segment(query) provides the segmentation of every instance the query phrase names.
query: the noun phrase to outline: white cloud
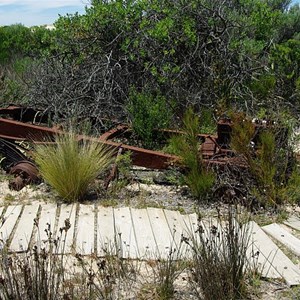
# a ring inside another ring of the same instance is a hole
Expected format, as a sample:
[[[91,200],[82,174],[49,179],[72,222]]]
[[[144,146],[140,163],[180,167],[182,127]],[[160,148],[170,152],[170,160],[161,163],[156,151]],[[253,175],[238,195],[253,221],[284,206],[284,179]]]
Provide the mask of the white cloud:
[[[20,5],[29,6],[33,8],[45,8],[43,9],[59,7],[72,6],[83,6],[88,3],[87,1],[77,0],[1,0],[0,2],[0,6],[9,5]]]
[[[21,23],[27,26],[41,25],[46,24],[51,24],[58,19],[58,15],[64,15],[67,13],[73,14],[74,12],[84,13],[84,8],[89,4],[88,0],[21,0],[0,0],[0,25],[9,25],[17,23]]]
[[[14,4],[18,1],[15,0],[1,0],[0,5],[1,6],[5,5]]]

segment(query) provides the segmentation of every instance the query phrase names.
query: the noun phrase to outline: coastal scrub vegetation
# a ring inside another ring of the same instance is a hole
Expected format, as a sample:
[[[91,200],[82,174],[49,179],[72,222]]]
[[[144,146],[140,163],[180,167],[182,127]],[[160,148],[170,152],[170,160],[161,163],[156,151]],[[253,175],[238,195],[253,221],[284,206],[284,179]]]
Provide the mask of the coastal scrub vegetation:
[[[257,117],[275,120],[284,125],[296,127],[299,117],[300,87],[300,6],[288,0],[255,0],[231,1],[205,0],[173,1],[92,0],[83,15],[70,14],[57,18],[52,31],[39,26],[28,28],[20,24],[0,27],[0,104],[12,103],[30,106],[50,113],[54,124],[76,124],[88,119],[91,125],[90,133],[98,133],[111,128],[114,124],[129,123],[139,144],[154,150],[161,145],[161,137],[158,130],[166,128],[183,128],[184,113],[192,107],[201,120],[207,120],[198,130],[211,134],[216,133],[211,121],[235,112],[241,112],[250,118]],[[245,157],[252,170],[246,177],[253,191],[258,187],[260,195],[251,194],[259,203],[281,204],[292,192],[287,190],[289,176],[295,183],[299,172],[294,161],[289,155],[290,143],[277,143],[289,136],[282,130],[261,134],[256,145],[256,153],[252,153],[247,142],[239,145],[249,149],[237,149],[233,137],[232,146]],[[194,147],[184,154],[193,153],[194,158],[186,163],[185,181],[195,196],[207,192],[206,186],[223,182],[232,186],[229,179],[215,178],[202,166],[201,160],[194,155]],[[232,129],[243,141],[248,141],[252,133],[250,124],[242,123],[240,128]],[[246,197],[250,196],[249,190],[241,193]],[[263,172],[257,172],[257,166],[264,168]],[[199,180],[199,170],[205,175]]]
[[[28,28],[20,24],[0,27],[0,106],[12,103],[36,108],[52,115],[52,124],[83,124],[86,119],[89,133],[93,134],[105,131],[120,123],[129,123],[141,145],[153,149],[159,146],[165,146],[181,158],[184,182],[196,199],[227,199],[254,202],[260,207],[277,206],[288,201],[300,204],[300,171],[292,152],[292,132],[298,126],[300,97],[300,5],[288,0],[151,0],[91,0],[83,15],[71,14],[57,18],[52,31],[42,27]],[[172,251],[167,259],[158,264],[150,289],[136,291],[131,288],[136,282],[136,270],[126,264],[131,260],[125,260],[116,253],[109,253],[102,259],[96,258],[91,268],[80,255],[75,256],[82,273],[67,274],[63,267],[64,255],[54,255],[45,249],[35,248],[23,258],[7,255],[5,245],[0,244],[0,299],[118,299],[117,295],[123,295],[121,288],[136,292],[137,299],[149,299],[149,291],[154,290],[156,299],[171,299],[175,294],[174,283],[185,264],[178,264]],[[249,236],[242,223],[237,223],[234,215],[230,215],[224,228],[222,223],[203,227],[200,220],[196,236],[187,237],[185,241],[192,250],[192,265],[186,266],[198,299],[241,299],[249,297],[246,252],[249,245]],[[91,183],[111,163],[112,151],[97,144],[76,140],[74,133],[57,136],[55,142],[36,146],[34,158],[43,177],[65,201],[71,202],[83,199]],[[240,170],[225,167],[220,173],[206,167],[199,153],[200,142],[198,132],[215,134],[214,120],[228,115],[233,121],[230,145],[236,157],[241,157],[247,168]],[[167,127],[182,129],[182,134],[174,135],[168,145],[160,145],[162,137],[158,131]],[[256,117],[277,122],[261,131],[253,144],[256,132],[251,119]],[[123,163],[125,180],[131,159],[125,157]]]
[[[189,106],[194,106],[197,113],[203,108],[217,110],[221,114],[234,107],[253,116],[263,109],[272,112],[287,111],[288,116],[298,116],[299,95],[300,31],[299,25],[300,13],[299,4],[292,5],[290,0],[280,0],[264,1],[258,0],[228,1],[224,2],[205,0],[179,1],[132,1],[116,0],[112,1],[94,0],[83,15],[76,14],[59,17],[55,23],[55,29],[51,30],[41,27],[27,28],[19,24],[0,27],[1,53],[0,61],[1,71],[0,99],[2,103],[12,101],[20,104],[24,103],[47,110],[53,111],[57,120],[79,117],[93,117],[97,119],[108,117],[135,122],[136,116],[129,107],[136,104],[137,99],[145,102],[148,98],[157,103],[163,101],[161,114],[166,111],[165,106],[170,111],[171,123],[176,124],[176,121]]]

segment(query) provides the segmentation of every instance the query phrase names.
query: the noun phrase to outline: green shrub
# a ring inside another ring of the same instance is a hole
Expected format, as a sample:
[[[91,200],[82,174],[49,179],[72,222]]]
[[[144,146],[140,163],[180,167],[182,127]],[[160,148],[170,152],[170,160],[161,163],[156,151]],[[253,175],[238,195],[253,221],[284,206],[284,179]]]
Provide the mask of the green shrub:
[[[258,180],[260,185],[265,189],[270,202],[274,202],[276,197],[275,184],[275,177],[277,169],[276,156],[275,152],[276,148],[275,141],[275,137],[273,133],[269,131],[265,131],[260,134],[259,138],[259,142],[258,149],[256,154],[256,158],[252,160],[252,168],[251,166],[252,171],[256,176]]]
[[[241,113],[236,113],[231,116],[232,123],[233,123],[232,127],[231,140],[230,147],[234,150],[239,154],[243,155],[248,162],[252,157],[253,153],[252,149],[250,147],[250,143],[253,138],[255,132],[255,128],[253,123],[247,118],[245,114]]]
[[[25,84],[22,80],[15,78],[6,77],[2,83],[0,83],[0,98],[1,104],[5,104],[12,103],[21,102],[26,99],[25,98],[26,92],[27,92],[27,88]]]
[[[64,200],[71,202],[81,199],[87,191],[89,186],[99,174],[102,171],[110,164],[113,152],[101,144],[87,141],[77,142],[75,134],[71,133],[63,135],[58,135],[56,138],[56,145],[37,145],[35,151],[35,160],[39,167],[39,170],[42,176],[58,193]]]
[[[262,99],[265,99],[271,94],[275,87],[276,83],[276,78],[274,75],[268,74],[266,75],[261,75],[259,79],[253,80],[250,85],[250,88],[251,90],[254,94]]]
[[[202,196],[208,194],[215,182],[215,176],[213,172],[207,170],[203,170],[199,172],[199,170],[195,168],[192,168],[185,176],[185,181],[191,190],[192,193],[195,197],[199,198]]]
[[[215,179],[214,172],[207,170],[206,166],[203,163],[200,151],[199,152],[200,144],[198,139],[198,135],[200,128],[200,121],[198,116],[194,112],[192,108],[189,108],[184,115],[183,120],[183,129],[181,129],[185,132],[181,135],[177,135],[172,137],[169,142],[170,146],[169,148],[173,149],[174,153],[175,154],[181,157],[182,164],[187,168],[186,173],[184,177],[185,182],[189,187],[193,196],[200,198],[208,193],[212,187],[214,183]]]
[[[255,179],[255,184],[259,187],[258,192],[255,192],[257,199],[264,204],[275,204],[277,200],[276,195],[275,177],[277,169],[276,156],[275,152],[276,148],[275,136],[271,131],[266,129],[259,133],[258,142],[255,148],[251,146],[251,142],[254,137],[255,131],[255,125],[242,113],[237,113],[232,118],[233,122],[231,140],[231,145],[232,149],[242,156],[247,164],[251,175]]]
[[[154,95],[149,92],[138,92],[134,89],[131,89],[129,102],[127,105],[127,109],[131,118],[132,128],[134,132],[141,140],[143,145],[147,148],[154,148],[162,136],[157,130],[165,128],[169,125],[170,119],[170,112],[168,107],[166,98],[158,93],[157,95]]]
[[[278,192],[280,198],[285,202],[291,203],[294,204],[300,204],[300,173],[299,166],[295,166],[287,182],[287,184],[281,187]]]
[[[208,109],[202,109],[201,113],[200,128],[200,133],[205,134],[215,134],[217,130],[216,126],[216,122],[215,122],[212,111]]]
[[[255,134],[255,128],[251,121],[243,114],[240,113],[233,116],[233,122],[231,138],[231,145],[232,149],[242,156],[247,164],[255,187],[251,193],[262,205],[277,205],[287,200],[287,195],[292,192],[293,195],[298,181],[299,183],[297,172],[291,172],[294,164],[288,143],[288,133],[284,126],[260,128],[258,134],[256,144],[251,146],[251,142]]]

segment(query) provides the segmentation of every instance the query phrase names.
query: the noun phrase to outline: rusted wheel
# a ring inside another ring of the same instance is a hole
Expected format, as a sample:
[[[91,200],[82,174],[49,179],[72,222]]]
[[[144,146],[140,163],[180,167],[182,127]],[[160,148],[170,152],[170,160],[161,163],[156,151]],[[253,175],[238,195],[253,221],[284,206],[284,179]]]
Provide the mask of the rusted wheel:
[[[18,191],[22,189],[25,185],[32,183],[37,183],[39,180],[38,174],[38,170],[34,163],[31,162],[26,160],[24,160],[16,163],[10,170],[9,174],[14,175],[14,179],[12,179],[9,183],[9,188]]]

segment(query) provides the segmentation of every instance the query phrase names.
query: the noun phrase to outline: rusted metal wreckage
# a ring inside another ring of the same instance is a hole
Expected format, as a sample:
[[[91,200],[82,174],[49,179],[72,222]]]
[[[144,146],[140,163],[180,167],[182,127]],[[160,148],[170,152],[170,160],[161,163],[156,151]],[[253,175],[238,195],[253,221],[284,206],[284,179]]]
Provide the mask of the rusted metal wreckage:
[[[27,184],[38,181],[38,171],[32,160],[25,154],[29,150],[23,145],[27,142],[34,143],[44,143],[50,139],[54,139],[56,135],[64,133],[63,131],[55,127],[48,127],[47,124],[51,116],[44,114],[36,109],[10,105],[5,108],[0,108],[0,152],[5,159],[2,167],[15,178],[10,182],[10,187],[14,189],[19,190]],[[130,128],[125,125],[119,125],[96,138],[83,135],[77,135],[78,141],[89,140],[101,143],[116,149],[116,154],[122,152],[131,151],[133,164],[139,166],[156,169],[164,169],[179,161],[179,157],[161,152],[144,149],[112,141],[117,137],[131,134]],[[216,165],[241,164],[233,152],[229,147],[229,143],[231,130],[231,121],[225,118],[218,121],[217,132],[217,136],[201,134],[198,135],[201,146],[200,152],[205,163]],[[166,136],[173,134],[180,134],[180,131],[164,130]]]

